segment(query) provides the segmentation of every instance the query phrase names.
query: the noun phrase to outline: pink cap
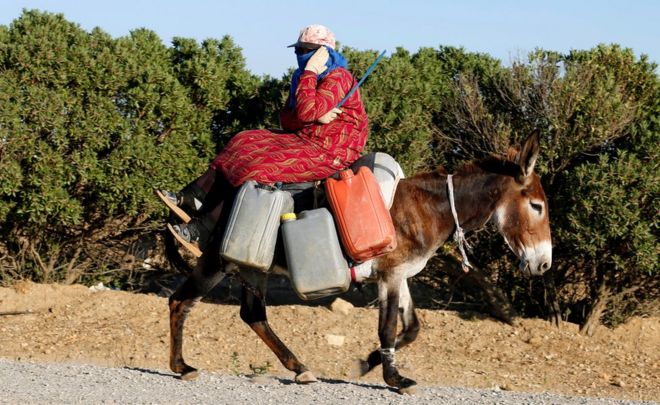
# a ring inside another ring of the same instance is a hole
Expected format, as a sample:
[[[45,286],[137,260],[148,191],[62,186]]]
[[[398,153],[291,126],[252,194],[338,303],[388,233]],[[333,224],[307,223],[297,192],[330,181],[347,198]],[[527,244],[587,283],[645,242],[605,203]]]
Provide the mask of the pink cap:
[[[288,46],[289,47],[317,48],[322,45],[326,45],[334,49],[336,44],[334,33],[328,28],[322,25],[314,24],[306,27],[301,30],[297,42]]]

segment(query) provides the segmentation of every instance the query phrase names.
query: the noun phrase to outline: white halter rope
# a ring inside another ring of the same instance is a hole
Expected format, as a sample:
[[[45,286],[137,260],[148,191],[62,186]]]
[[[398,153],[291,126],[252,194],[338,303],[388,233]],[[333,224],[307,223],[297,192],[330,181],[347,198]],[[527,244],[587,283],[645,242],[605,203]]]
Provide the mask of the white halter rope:
[[[456,228],[454,235],[454,239],[457,243],[462,257],[462,267],[463,271],[467,273],[472,266],[469,262],[466,254],[464,246],[466,246],[469,250],[470,246],[466,240],[463,230],[460,226],[454,201],[453,185],[452,178],[453,175],[449,174],[447,177],[447,184],[449,196],[449,201],[452,213]]]

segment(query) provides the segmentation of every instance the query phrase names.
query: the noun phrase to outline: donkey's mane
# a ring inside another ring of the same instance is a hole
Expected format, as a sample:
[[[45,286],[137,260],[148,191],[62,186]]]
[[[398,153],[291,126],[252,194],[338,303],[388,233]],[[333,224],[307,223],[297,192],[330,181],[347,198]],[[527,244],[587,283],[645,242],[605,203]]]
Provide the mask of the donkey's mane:
[[[454,174],[464,175],[484,173],[491,173],[513,177],[519,176],[521,172],[520,166],[514,162],[515,155],[510,151],[506,159],[496,155],[490,155],[484,158],[463,164],[454,171]],[[431,181],[439,175],[445,176],[450,173],[442,166],[438,166],[435,170],[418,173],[414,177],[419,180],[424,181]]]
[[[485,172],[497,174],[514,177],[520,174],[520,166],[516,163],[514,161],[517,151],[513,150],[509,150],[508,156],[505,158],[495,155],[490,155],[484,158],[467,163],[458,168],[455,172],[457,174],[464,174],[483,173]]]

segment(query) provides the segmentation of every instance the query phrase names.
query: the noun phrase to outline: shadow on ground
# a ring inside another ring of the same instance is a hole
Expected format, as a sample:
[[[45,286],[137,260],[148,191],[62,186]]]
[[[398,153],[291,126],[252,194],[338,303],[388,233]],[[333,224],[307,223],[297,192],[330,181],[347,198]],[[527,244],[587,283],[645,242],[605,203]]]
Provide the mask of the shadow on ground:
[[[303,300],[296,294],[287,277],[274,275],[269,278],[266,300],[269,306],[288,305],[327,306],[337,298],[347,301],[356,307],[368,308],[377,306],[377,288],[375,283],[363,284],[352,284],[346,293],[313,300]],[[459,300],[453,301],[448,291],[438,291],[427,284],[409,278],[409,287],[416,307],[423,309],[440,309],[470,312],[474,311],[479,312],[485,309],[485,305],[466,302]],[[169,297],[184,280],[185,276],[179,274],[167,273],[143,283],[135,288],[136,292],[149,293],[154,293],[164,297]],[[225,278],[202,300],[205,302],[221,304],[240,304],[241,285],[238,281],[230,278]]]

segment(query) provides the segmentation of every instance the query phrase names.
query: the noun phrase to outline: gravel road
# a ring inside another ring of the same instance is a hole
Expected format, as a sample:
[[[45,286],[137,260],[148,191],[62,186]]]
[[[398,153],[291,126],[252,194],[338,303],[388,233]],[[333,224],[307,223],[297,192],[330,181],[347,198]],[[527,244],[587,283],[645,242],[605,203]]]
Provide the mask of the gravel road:
[[[641,402],[594,398],[571,397],[545,393],[516,393],[498,390],[483,390],[446,387],[419,387],[415,395],[399,395],[383,385],[369,384],[359,382],[324,380],[315,384],[302,386],[294,384],[290,379],[260,376],[254,378],[222,375],[202,372],[199,379],[189,382],[178,380],[172,373],[165,371],[129,368],[106,368],[88,365],[56,364],[38,364],[0,359],[0,403],[15,404],[47,403],[52,404],[76,403],[187,404],[394,404],[617,404],[643,404]]]

